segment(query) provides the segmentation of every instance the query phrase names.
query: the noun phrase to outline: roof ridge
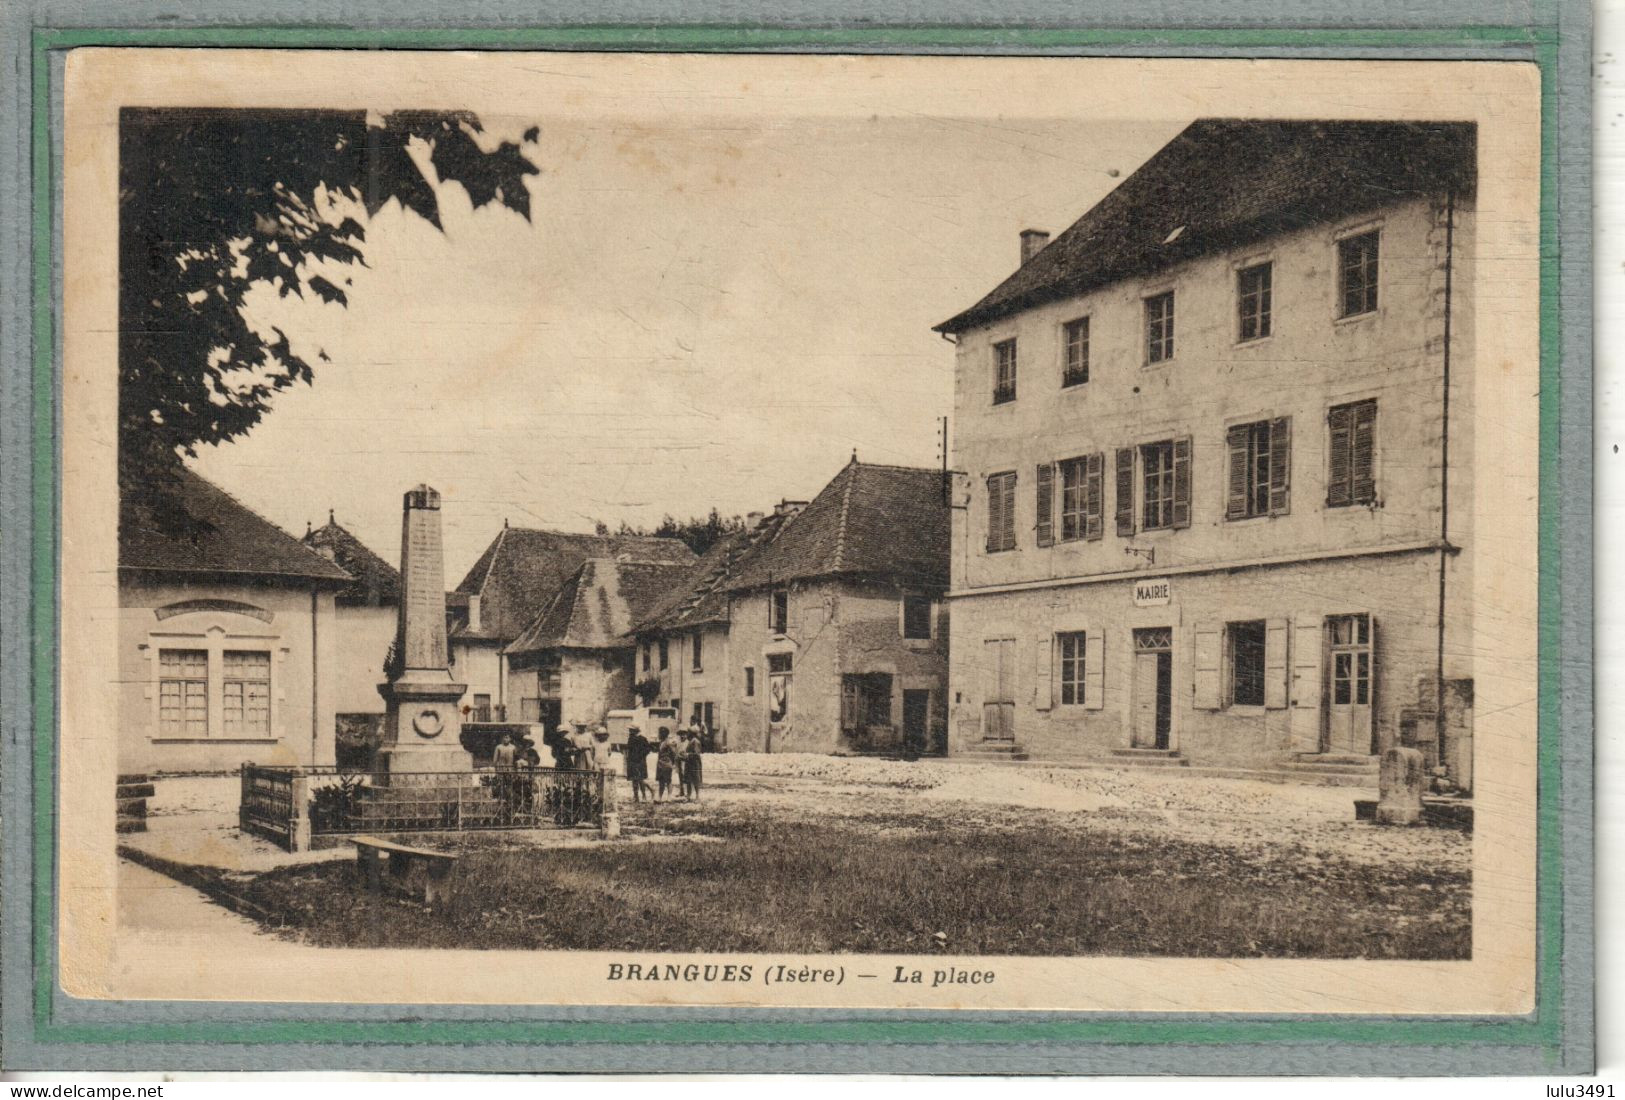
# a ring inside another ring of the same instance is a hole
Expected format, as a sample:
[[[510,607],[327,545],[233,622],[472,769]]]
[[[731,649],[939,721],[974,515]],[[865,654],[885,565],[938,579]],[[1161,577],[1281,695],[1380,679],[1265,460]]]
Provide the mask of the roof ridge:
[[[846,480],[842,490],[840,510],[836,531],[835,550],[832,563],[833,571],[840,572],[844,562],[847,533],[853,487],[857,479],[858,462],[855,458],[842,473]]]
[[[927,473],[936,473],[940,472],[937,467],[931,467],[907,465],[866,462],[860,460],[853,464],[859,466],[873,469],[894,470]]]

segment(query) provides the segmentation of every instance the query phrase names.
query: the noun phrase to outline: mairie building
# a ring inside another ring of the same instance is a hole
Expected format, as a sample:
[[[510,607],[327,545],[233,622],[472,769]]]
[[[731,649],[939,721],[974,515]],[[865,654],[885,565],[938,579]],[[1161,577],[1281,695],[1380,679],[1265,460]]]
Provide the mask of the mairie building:
[[[1022,231],[1019,269],[975,304],[937,328],[957,345],[952,460],[957,473],[950,588],[950,751],[1375,779],[1376,754],[1393,745],[1415,745],[1459,787],[1471,789],[1471,599],[1474,321],[1475,129],[1469,124],[1223,120],[1195,121],[1059,236]]]

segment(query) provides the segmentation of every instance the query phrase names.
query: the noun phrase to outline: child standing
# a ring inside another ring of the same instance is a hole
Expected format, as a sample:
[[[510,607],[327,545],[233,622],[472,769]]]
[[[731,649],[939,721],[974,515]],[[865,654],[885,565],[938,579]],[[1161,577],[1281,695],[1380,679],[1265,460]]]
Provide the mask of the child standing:
[[[668,728],[662,727],[659,731],[659,742],[656,773],[657,787],[657,801],[666,800],[670,797],[672,773],[678,759],[676,743]]]
[[[683,762],[683,772],[684,784],[688,797],[695,801],[699,800],[702,777],[702,729],[697,725],[691,729],[686,746]]]

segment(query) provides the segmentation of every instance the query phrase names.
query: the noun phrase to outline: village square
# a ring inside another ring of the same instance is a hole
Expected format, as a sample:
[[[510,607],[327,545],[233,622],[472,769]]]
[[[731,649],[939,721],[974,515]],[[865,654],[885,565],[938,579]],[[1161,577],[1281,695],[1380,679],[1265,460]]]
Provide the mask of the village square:
[[[1472,529],[1471,497],[1473,309],[1476,132],[1470,123],[1191,120],[1055,232],[1008,225],[1009,275],[937,317],[945,408],[936,463],[891,464],[884,437],[825,452],[815,493],[746,473],[756,508],[657,531],[571,517],[494,523],[468,483],[412,474],[388,494],[400,541],[368,544],[313,484],[306,531],[284,529],[192,466],[121,487],[117,832],[121,929],[136,939],[199,935],[255,952],[424,947],[724,952],[1464,959],[1470,955],[1473,756]],[[888,980],[973,984],[991,971],[886,968]],[[451,524],[484,524],[477,558],[447,553]]]

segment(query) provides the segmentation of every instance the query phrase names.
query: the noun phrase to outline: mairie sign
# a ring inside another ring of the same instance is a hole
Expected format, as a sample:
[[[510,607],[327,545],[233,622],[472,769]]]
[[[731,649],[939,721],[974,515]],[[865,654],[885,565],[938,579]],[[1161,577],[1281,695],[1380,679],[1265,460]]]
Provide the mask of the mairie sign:
[[[1169,604],[1171,599],[1171,580],[1164,578],[1139,581],[1133,583],[1133,601],[1136,606],[1160,606]]]

